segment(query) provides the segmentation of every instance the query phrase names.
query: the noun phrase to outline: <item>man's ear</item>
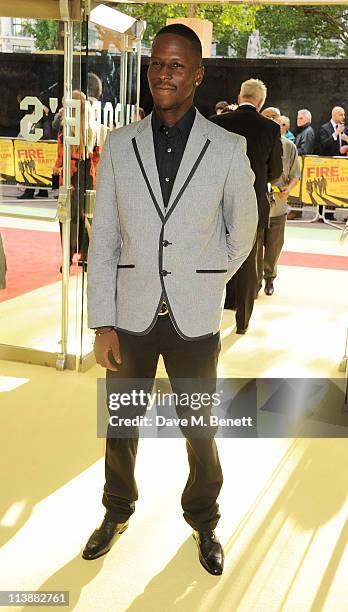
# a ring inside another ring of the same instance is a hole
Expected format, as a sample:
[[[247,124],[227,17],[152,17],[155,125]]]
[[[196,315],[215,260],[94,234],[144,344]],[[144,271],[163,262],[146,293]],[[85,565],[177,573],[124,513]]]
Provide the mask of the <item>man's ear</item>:
[[[200,66],[196,72],[195,85],[198,86],[202,83],[204,76],[205,70],[204,66]]]
[[[240,102],[240,95],[238,95],[237,99],[237,103],[239,106]]]
[[[265,102],[264,98],[263,100],[261,100],[263,99],[259,100],[256,106],[256,107],[258,111],[259,112],[260,112]]]

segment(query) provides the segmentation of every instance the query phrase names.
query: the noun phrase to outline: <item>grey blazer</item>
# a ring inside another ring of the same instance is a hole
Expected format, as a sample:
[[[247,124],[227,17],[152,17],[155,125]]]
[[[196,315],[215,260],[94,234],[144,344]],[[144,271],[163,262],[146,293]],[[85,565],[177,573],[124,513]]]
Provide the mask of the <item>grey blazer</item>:
[[[191,340],[211,335],[219,331],[224,305],[225,285],[247,257],[253,245],[257,224],[257,204],[253,186],[254,178],[246,153],[246,140],[207,121],[197,110],[195,119],[177,175],[166,211],[163,202],[154,151],[151,117],[112,132],[106,140],[98,169],[96,202],[88,260],[88,323],[91,328],[110,325],[133,334],[140,335],[148,333],[154,325],[164,295],[174,327],[183,338]]]

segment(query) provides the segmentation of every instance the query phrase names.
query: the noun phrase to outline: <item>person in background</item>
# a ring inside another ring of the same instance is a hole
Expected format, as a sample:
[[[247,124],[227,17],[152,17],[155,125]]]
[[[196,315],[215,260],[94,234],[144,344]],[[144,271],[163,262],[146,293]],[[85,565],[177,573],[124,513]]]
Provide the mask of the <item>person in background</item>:
[[[219,115],[220,114],[229,106],[229,103],[226,101],[220,101],[215,104],[215,114]]]
[[[70,265],[72,262],[74,254],[78,251],[80,254],[79,264],[86,261],[88,245],[88,235],[85,229],[85,223],[83,206],[84,200],[84,194],[86,189],[90,190],[95,188],[95,156],[94,152],[95,144],[95,135],[89,120],[87,131],[87,140],[83,129],[80,130],[80,144],[71,146],[71,161],[70,165],[71,179],[71,212],[70,235]],[[63,161],[63,127],[61,123],[60,130],[58,136],[58,155],[52,173],[62,175]],[[74,90],[72,94],[73,99],[79,99],[81,102],[81,126],[85,125],[85,118],[86,106],[90,104],[84,93],[79,90]]]
[[[297,124],[298,128],[295,141],[298,153],[298,155],[310,155],[314,153],[315,143],[315,132],[311,125],[312,117],[311,112],[307,109],[299,109],[297,116]],[[290,220],[302,219],[302,204],[298,205],[299,210],[292,210],[288,212],[287,219]]]
[[[335,106],[332,110],[330,121],[322,125],[319,131],[319,142],[320,154],[326,156],[339,156],[344,155],[341,150],[345,151],[345,147],[348,142],[348,131],[345,125],[345,109],[340,106]],[[334,212],[326,212],[324,217],[328,220],[334,220]],[[334,206],[326,205],[326,210],[334,210]],[[318,207],[321,212],[323,207]]]
[[[279,126],[260,114],[267,95],[266,85],[258,79],[250,79],[242,83],[238,100],[239,106],[235,111],[215,116],[210,120],[229,131],[234,132],[245,137],[247,141],[247,154],[250,160],[251,167],[255,175],[254,187],[258,204],[258,226],[257,233],[262,231],[269,226],[270,207],[267,183],[279,177],[282,172],[282,149]],[[236,273],[227,284],[225,309],[236,309],[236,334],[246,334],[254,304],[255,295],[257,291],[257,269],[256,265],[257,243],[257,238],[250,254]],[[240,199],[242,203],[245,195],[240,192]]]
[[[296,137],[295,142],[297,149],[299,155],[309,155],[313,154],[314,150],[315,142],[315,133],[311,125],[312,117],[311,112],[307,109],[302,109],[298,111],[297,118],[297,123],[298,129]]]
[[[87,78],[87,91],[88,97],[90,102],[93,103],[93,101],[100,101],[102,94],[102,82],[99,76],[92,72],[89,72]]]
[[[283,120],[278,110],[270,107],[263,111],[263,115],[280,124],[282,149],[283,152],[282,157],[283,171],[278,180],[272,182],[273,189],[270,212],[270,226],[258,234],[257,264],[258,284],[258,291],[261,289],[264,278],[265,284],[264,290],[266,295],[271,296],[274,291],[274,287],[273,282],[277,275],[277,262],[279,258],[284,241],[285,226],[287,213],[287,200],[291,191],[298,182],[300,178],[300,165],[296,145],[285,137],[287,128],[287,124]]]
[[[339,106],[335,106],[332,110],[330,121],[322,125],[319,131],[319,136],[320,154],[326,156],[339,156],[342,154],[340,150],[348,141],[348,131],[345,125],[345,109]]]
[[[292,142],[295,143],[295,136],[291,130],[290,129],[290,118],[284,115],[280,115],[280,123],[281,129],[285,127],[286,129],[284,136],[286,138]]]

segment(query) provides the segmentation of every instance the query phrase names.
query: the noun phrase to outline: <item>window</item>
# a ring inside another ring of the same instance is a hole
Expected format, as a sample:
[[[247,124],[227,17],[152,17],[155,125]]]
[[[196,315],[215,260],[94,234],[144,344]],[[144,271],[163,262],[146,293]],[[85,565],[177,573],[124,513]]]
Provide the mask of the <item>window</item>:
[[[15,53],[31,53],[31,47],[22,45],[14,45],[12,51]]]
[[[12,21],[12,31],[14,36],[20,36],[25,37],[30,36],[23,30],[23,25],[27,23],[33,23],[33,20],[14,18]]]

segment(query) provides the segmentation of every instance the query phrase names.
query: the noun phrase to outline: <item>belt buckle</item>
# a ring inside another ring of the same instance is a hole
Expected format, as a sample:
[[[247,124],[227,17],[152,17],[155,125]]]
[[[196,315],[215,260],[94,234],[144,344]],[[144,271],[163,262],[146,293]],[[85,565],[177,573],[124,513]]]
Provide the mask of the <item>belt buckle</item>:
[[[162,302],[162,304],[159,313],[158,311],[158,316],[163,316],[168,314],[169,313],[166,302]]]

